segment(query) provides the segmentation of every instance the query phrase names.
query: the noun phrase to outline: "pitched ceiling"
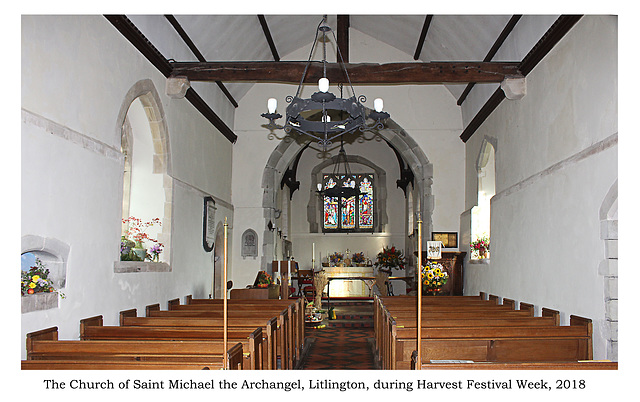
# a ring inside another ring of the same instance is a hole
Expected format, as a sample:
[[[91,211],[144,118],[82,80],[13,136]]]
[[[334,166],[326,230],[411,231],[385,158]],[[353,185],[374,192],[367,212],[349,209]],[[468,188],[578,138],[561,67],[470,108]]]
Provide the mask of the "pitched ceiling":
[[[415,61],[415,63],[450,62],[523,62],[541,42],[557,35],[549,33],[557,26],[568,25],[566,30],[559,29],[561,38],[577,19],[555,15],[432,15],[350,15],[340,21],[348,21],[349,30],[355,30],[393,47],[407,56],[397,62]],[[305,61],[322,15],[132,15],[126,17],[144,37],[137,43],[152,44],[160,55],[151,51],[159,68],[172,70],[166,62],[278,62],[289,60],[292,54],[305,54]],[[493,98],[496,105],[502,98],[491,94],[499,87],[496,83],[472,90],[474,82],[446,83],[447,88],[461,105],[471,91],[477,91],[471,116],[486,109],[483,104]],[[236,107],[253,84],[251,80],[233,80],[246,82],[223,82],[219,79],[212,79],[223,90],[232,104]],[[329,15],[327,23],[339,36],[338,17]],[[356,60],[357,63],[380,63],[370,51],[371,60]],[[349,44],[350,53],[360,45],[356,40]],[[551,47],[560,39],[549,41]],[[540,57],[544,57],[548,49],[543,50]],[[536,55],[533,65],[539,61]]]

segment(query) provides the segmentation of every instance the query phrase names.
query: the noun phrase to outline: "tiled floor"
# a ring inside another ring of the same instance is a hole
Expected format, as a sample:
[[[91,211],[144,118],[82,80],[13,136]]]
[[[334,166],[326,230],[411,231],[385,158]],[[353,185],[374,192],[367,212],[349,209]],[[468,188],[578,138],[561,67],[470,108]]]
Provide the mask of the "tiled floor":
[[[341,303],[334,305],[337,320],[326,320],[324,326],[308,329],[305,335],[313,340],[303,367],[306,370],[368,370],[375,369],[372,351],[370,345],[370,341],[374,335],[372,325],[372,305],[368,303]]]
[[[328,326],[323,328],[311,329],[307,332],[307,336],[315,338],[303,367],[304,370],[366,370],[375,369],[372,353],[367,339],[373,337],[373,328],[335,327]]]

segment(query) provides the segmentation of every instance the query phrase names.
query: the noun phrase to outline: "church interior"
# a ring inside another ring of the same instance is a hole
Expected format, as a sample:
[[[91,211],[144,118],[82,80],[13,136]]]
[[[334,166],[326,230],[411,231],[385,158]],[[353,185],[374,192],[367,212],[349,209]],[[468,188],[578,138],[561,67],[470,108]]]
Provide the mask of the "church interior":
[[[92,327],[144,326],[143,319],[168,320],[173,309],[202,322],[196,328],[172,327],[172,336],[202,337],[189,353],[210,342],[224,368],[285,369],[430,369],[435,360],[458,364],[472,360],[508,365],[529,357],[501,358],[499,345],[508,343],[505,318],[482,318],[505,326],[490,341],[486,358],[462,353],[430,357],[420,335],[441,336],[425,324],[434,319],[447,335],[468,333],[449,321],[464,311],[484,308],[522,314],[520,325],[551,320],[555,325],[537,331],[580,337],[577,357],[548,358],[553,362],[571,360],[618,361],[618,20],[616,15],[152,15],[21,15],[21,230],[22,284],[20,334],[22,364],[47,360],[38,343],[74,341],[75,352],[91,341]],[[353,363],[371,359],[356,352],[339,368],[337,356],[306,360],[322,342],[348,342],[360,342],[374,360],[362,366]],[[532,359],[542,365],[544,352],[554,349],[541,340]],[[216,330],[205,328],[204,320],[222,320]],[[231,355],[236,338],[242,338],[240,355]],[[243,336],[247,325],[257,326],[258,335]],[[175,358],[164,367],[171,369],[187,363]],[[393,331],[395,342],[388,341],[383,331]],[[445,279],[426,284],[425,276]],[[341,324],[355,332],[338,332]]]

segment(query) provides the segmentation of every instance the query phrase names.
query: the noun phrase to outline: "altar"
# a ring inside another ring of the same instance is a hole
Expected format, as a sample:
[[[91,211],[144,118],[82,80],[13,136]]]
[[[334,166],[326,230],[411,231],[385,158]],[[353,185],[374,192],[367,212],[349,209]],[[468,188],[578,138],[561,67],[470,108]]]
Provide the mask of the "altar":
[[[366,266],[360,267],[356,266],[342,267],[337,266],[335,267],[322,267],[330,280],[330,284],[327,288],[329,298],[338,297],[367,297],[371,296],[370,288],[373,286],[373,279],[366,280],[356,279],[348,279],[342,280],[336,279],[341,277],[348,278],[361,277],[374,278],[374,270],[372,266]]]

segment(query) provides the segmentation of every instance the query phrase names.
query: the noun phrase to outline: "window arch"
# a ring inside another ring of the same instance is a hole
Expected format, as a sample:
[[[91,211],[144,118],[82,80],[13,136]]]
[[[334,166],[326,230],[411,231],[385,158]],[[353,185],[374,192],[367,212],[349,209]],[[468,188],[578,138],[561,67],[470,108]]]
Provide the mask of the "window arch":
[[[477,205],[471,209],[471,241],[473,242],[484,238],[490,239],[491,198],[495,195],[495,149],[493,145],[485,139],[482,144],[480,153],[476,164],[477,172]],[[485,258],[485,256],[479,255],[475,250],[471,258]]]
[[[121,151],[124,156],[122,214],[123,220],[131,216],[138,218],[146,223],[158,217],[161,224],[150,227],[146,232],[152,238],[163,244],[163,250],[158,261],[170,263],[170,248],[172,189],[172,179],[170,175],[170,157],[168,131],[160,98],[151,80],[141,80],[132,87],[127,94],[120,110],[118,131],[121,141]],[[122,222],[122,235],[127,229],[129,224]],[[121,268],[116,264],[117,272],[129,272]],[[148,248],[154,244],[143,244]],[[134,272],[140,272],[139,268]]]
[[[323,196],[322,209],[322,226],[323,232],[374,232],[374,215],[375,201],[374,196],[375,182],[373,173],[366,173],[364,174],[338,175],[334,174],[323,174],[322,187],[324,190],[338,186],[355,188],[361,191],[359,195],[348,197],[339,197]]]

